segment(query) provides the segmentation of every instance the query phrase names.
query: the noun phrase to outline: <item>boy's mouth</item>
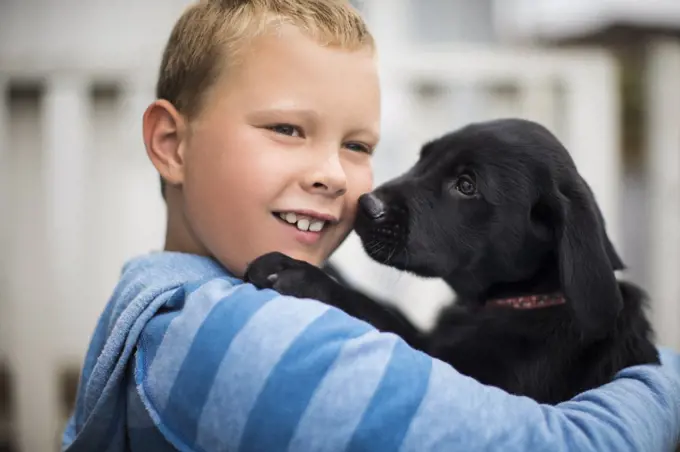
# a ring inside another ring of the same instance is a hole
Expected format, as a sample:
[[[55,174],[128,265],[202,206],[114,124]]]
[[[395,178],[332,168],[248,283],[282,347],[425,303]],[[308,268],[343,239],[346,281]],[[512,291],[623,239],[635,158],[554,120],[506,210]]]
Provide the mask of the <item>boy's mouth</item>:
[[[273,212],[273,215],[279,220],[291,226],[295,226],[298,230],[308,232],[321,232],[329,221],[324,220],[305,215],[298,214],[293,212]]]

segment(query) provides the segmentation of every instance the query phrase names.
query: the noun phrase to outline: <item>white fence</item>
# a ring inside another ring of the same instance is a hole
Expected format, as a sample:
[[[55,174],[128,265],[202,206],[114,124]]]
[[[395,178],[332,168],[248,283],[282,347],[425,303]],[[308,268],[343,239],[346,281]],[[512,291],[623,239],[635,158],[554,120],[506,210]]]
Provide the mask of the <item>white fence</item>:
[[[6,84],[1,87],[0,105],[11,107],[2,109],[0,168],[0,193],[3,207],[0,225],[2,256],[2,284],[0,288],[0,359],[8,363],[12,372],[17,426],[22,451],[51,451],[62,421],[58,395],[57,376],[64,368],[80,366],[90,335],[117,278],[123,261],[132,255],[162,247],[165,213],[158,191],[157,177],[147,160],[141,143],[140,123],[143,110],[154,94],[148,85],[130,85],[123,79],[118,97],[90,93],[92,79],[85,74],[42,74],[39,86],[22,78],[6,72],[1,76]]]
[[[640,221],[649,221],[649,235],[647,239],[650,249],[650,255],[647,288],[652,298],[653,320],[658,342],[680,351],[680,43],[675,40],[657,42],[650,44],[646,80],[647,113],[648,189],[649,207]]]

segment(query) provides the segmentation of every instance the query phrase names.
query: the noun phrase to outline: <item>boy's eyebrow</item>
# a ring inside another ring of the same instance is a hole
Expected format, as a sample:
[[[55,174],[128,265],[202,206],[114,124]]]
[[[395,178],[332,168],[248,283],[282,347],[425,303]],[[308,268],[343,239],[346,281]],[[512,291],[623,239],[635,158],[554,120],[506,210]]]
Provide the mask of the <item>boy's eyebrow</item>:
[[[318,120],[320,116],[316,110],[291,107],[289,108],[274,107],[270,108],[266,108],[258,110],[251,112],[248,116],[252,117],[273,116],[294,115],[310,120]]]
[[[380,134],[372,129],[366,128],[362,128],[356,129],[351,130],[348,136],[361,136],[365,139],[374,143],[378,143],[380,139]]]

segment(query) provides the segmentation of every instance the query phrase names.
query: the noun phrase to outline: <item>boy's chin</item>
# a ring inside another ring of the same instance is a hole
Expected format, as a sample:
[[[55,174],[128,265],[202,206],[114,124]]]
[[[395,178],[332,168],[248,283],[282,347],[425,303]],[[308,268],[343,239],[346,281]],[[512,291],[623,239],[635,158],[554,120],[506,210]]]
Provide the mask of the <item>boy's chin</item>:
[[[256,253],[258,255],[252,256],[252,260],[271,252],[277,252],[282,253],[294,259],[306,262],[314,266],[321,268],[325,265],[331,255],[340,245],[346,238],[348,234],[345,234],[336,246],[329,246],[329,242],[316,244],[320,246],[312,246],[308,247],[291,245],[292,246],[281,246]]]

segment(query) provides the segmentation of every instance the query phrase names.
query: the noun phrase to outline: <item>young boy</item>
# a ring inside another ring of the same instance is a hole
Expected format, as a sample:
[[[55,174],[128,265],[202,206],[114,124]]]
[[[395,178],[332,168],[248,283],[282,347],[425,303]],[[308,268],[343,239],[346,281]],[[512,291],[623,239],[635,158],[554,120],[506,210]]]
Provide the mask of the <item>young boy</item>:
[[[372,39],[360,17],[342,0],[206,0],[191,6],[177,22],[164,53],[156,97],[144,115],[144,139],[148,154],[164,181],[168,213],[166,250],[134,259],[124,267],[120,281],[97,327],[85,361],[75,410],[63,437],[64,451],[275,451],[368,450],[372,451],[573,450],[669,450],[680,432],[680,368],[644,366],[625,369],[614,382],[553,408],[482,385],[442,363],[412,349],[394,335],[377,332],[368,325],[316,301],[281,296],[271,290],[259,290],[239,280],[251,260],[274,249],[320,265],[350,232],[358,196],[372,187],[370,156],[378,141],[380,100]]]

